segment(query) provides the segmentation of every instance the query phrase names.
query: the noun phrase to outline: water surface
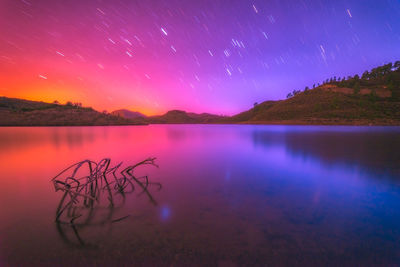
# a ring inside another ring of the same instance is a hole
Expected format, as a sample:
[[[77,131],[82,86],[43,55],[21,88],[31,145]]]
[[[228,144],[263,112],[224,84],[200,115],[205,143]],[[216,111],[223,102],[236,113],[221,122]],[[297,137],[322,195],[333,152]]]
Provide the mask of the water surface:
[[[2,266],[65,265],[73,266],[102,265],[191,265],[224,266],[247,265],[339,265],[343,266],[394,265],[400,262],[400,128],[392,127],[247,126],[217,125],[155,125],[126,127],[78,127],[0,128],[0,262]],[[86,159],[97,161],[107,157],[115,163],[133,164],[148,157],[157,157],[158,169],[150,166],[138,168],[139,175],[148,175],[151,182],[160,182],[163,188],[150,187],[149,192],[154,201],[138,189],[112,208],[107,207],[93,215],[97,223],[82,223],[75,231],[71,226],[55,224],[55,212],[63,193],[55,191],[50,181],[59,171],[76,162]],[[127,215],[126,219],[116,222],[111,221]]]

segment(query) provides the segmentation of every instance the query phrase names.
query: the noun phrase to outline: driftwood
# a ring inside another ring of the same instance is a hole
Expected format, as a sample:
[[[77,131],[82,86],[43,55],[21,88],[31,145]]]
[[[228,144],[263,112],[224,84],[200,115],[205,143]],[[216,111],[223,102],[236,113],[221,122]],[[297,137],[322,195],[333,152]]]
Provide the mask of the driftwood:
[[[64,193],[58,205],[56,212],[55,220],[60,231],[62,224],[71,226],[80,244],[85,245],[79,234],[78,227],[93,225],[103,225],[107,223],[115,223],[127,219],[130,215],[117,218],[113,218],[114,210],[118,207],[114,200],[116,193],[120,195],[124,203],[126,194],[133,193],[137,189],[141,190],[140,194],[145,194],[153,205],[158,205],[149,190],[149,186],[156,186],[159,191],[162,187],[160,183],[149,182],[148,176],[136,177],[134,172],[137,167],[147,165],[158,166],[155,162],[155,158],[148,158],[134,165],[128,166],[122,169],[123,162],[111,167],[111,159],[103,159],[97,163],[90,160],[85,160],[74,164],[63,170],[51,180],[54,186],[56,192],[61,191]],[[98,210],[105,210],[107,215],[97,222],[93,221],[94,215]]]

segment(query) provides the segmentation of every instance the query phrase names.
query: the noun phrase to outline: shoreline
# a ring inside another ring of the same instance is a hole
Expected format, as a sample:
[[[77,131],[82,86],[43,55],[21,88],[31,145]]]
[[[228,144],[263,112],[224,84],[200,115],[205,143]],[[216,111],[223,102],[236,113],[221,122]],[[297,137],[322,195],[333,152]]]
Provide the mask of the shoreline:
[[[296,120],[274,121],[251,121],[241,122],[237,124],[264,125],[291,125],[312,126],[400,126],[400,121],[393,121],[381,120],[377,121],[361,120],[346,120],[348,121],[340,120],[323,120],[317,119],[319,120]]]
[[[301,126],[372,126],[387,126],[400,127],[400,121],[384,121],[386,120],[379,121],[357,120],[356,121],[350,120],[346,121],[340,120],[341,121],[323,120],[291,120],[279,121],[276,120],[272,121],[256,121],[234,122],[225,122],[197,123],[159,123],[137,124],[108,124],[90,125],[86,124],[80,125],[56,125],[52,124],[46,125],[23,125],[17,124],[11,125],[0,125],[0,128],[23,127],[104,127],[121,126],[125,127],[130,126],[139,126],[162,125],[262,125]]]

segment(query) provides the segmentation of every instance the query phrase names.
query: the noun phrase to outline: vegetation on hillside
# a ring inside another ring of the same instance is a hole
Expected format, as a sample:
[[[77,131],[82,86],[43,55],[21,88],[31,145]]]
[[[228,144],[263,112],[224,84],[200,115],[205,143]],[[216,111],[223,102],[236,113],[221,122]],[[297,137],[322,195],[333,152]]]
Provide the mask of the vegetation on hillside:
[[[132,111],[125,109],[119,109],[121,110],[116,110],[111,112],[112,115],[118,116],[126,118],[135,119],[141,118],[143,119],[147,117],[145,115],[141,113],[136,111]]]
[[[396,61],[395,63],[390,63],[374,68],[370,71],[365,71],[361,77],[357,74],[353,76],[343,77],[343,78],[335,76],[322,82],[322,86],[326,85],[335,86],[341,88],[350,88],[354,90],[353,93],[358,95],[361,91],[361,89],[369,89],[368,93],[373,95],[377,90],[388,89],[391,94],[391,98],[388,100],[396,101],[400,101],[400,61]],[[294,90],[288,94],[287,97],[288,98],[292,97],[302,92],[301,90]],[[310,87],[306,87],[303,92],[307,92]],[[317,87],[314,83],[313,88],[314,89]],[[320,84],[316,85],[320,87]]]
[[[361,77],[357,75],[341,78],[334,77],[317,86],[313,85],[311,89],[306,87],[304,91],[296,90],[288,94],[287,99],[278,101],[268,101],[261,103],[254,103],[253,108],[231,117],[225,117],[204,113],[198,114],[177,110],[168,111],[165,115],[146,117],[142,114],[125,110],[119,110],[110,114],[105,111],[101,113],[77,103],[67,102],[64,106],[56,102],[48,103],[0,97],[0,125],[19,126],[41,126],[104,125],[161,124],[232,123],[266,123],[289,124],[348,124],[361,125],[365,124],[384,125],[400,125],[400,61],[375,68],[370,71],[365,71]]]
[[[117,125],[140,124],[135,121],[109,114],[105,111],[99,112],[89,107],[82,107],[82,103],[76,103],[68,102],[64,105],[60,104],[56,101],[53,103],[48,103],[11,98],[4,97],[0,97],[0,126],[68,126],[101,125]]]
[[[325,81],[322,85],[314,86],[312,90],[306,87],[304,91],[296,90],[288,94],[287,99],[279,101],[267,101],[256,105],[248,111],[243,112],[228,119],[227,122],[242,123],[282,123],[305,124],[369,124],[392,125],[400,125],[400,61],[393,64],[392,63],[364,72],[361,78],[357,75],[348,77],[343,79],[334,77]]]
[[[192,113],[188,113],[184,111],[178,110],[172,110],[161,116],[154,116],[148,117],[147,122],[155,124],[187,124],[212,123],[216,123],[220,121],[223,117],[216,115],[205,113],[200,114]]]
[[[119,109],[121,110],[116,110],[111,112],[110,114],[119,117],[124,118],[137,122],[137,123],[148,124],[148,117],[143,114],[139,112],[127,110],[125,109]]]

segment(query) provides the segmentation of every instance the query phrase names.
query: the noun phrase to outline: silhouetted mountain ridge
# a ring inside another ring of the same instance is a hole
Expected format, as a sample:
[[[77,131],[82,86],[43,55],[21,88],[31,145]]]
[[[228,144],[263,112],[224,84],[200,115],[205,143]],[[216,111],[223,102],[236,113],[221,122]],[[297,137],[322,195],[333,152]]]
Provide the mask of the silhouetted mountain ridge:
[[[167,112],[167,113],[163,115],[155,116],[148,117],[148,123],[161,124],[167,123],[176,124],[185,124],[208,123],[218,123],[226,117],[205,113],[198,114],[196,113],[190,113],[180,110],[172,110]]]
[[[357,75],[353,77],[328,79],[321,85],[319,85],[313,89],[306,87],[304,91],[295,90],[288,94],[288,99],[277,101],[266,101],[260,104],[256,104],[253,108],[247,111],[240,113],[225,120],[225,122],[238,123],[271,124],[344,124],[367,125],[371,124],[388,125],[400,125],[400,63],[398,60],[395,64],[390,63],[373,69],[364,73],[361,78]]]
[[[130,119],[145,118],[147,117],[145,115],[141,113],[136,111],[132,111],[125,109],[119,109],[121,110],[116,110],[110,113],[113,115],[122,117]]]
[[[244,124],[304,124],[351,125],[400,125],[400,62],[390,63],[365,72],[361,78],[357,75],[353,77],[328,79],[322,85],[314,86],[312,90],[306,87],[304,91],[294,90],[288,94],[287,100],[267,101],[255,105],[249,110],[230,117],[215,115],[207,113],[198,114],[179,110],[172,110],[162,115],[152,116],[147,117],[139,112],[131,111],[123,109],[114,111],[110,114],[97,112],[91,108],[82,107],[80,103],[76,104],[69,103],[65,105],[55,104],[2,97],[0,99],[0,125],[106,125],[157,124],[239,123]]]
[[[144,123],[112,115],[104,112],[102,113],[95,110],[89,107],[82,107],[80,103],[74,103],[68,102],[67,104],[63,105],[56,103],[49,103],[12,98],[0,97],[0,126],[82,126],[105,125],[131,125],[144,124]]]

